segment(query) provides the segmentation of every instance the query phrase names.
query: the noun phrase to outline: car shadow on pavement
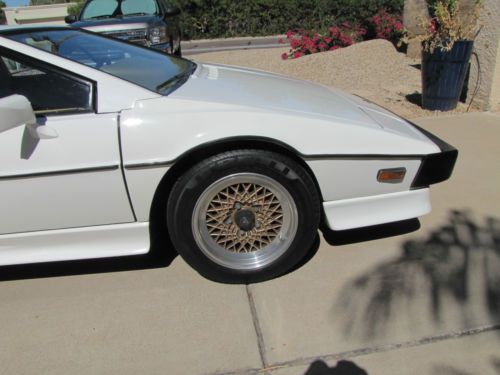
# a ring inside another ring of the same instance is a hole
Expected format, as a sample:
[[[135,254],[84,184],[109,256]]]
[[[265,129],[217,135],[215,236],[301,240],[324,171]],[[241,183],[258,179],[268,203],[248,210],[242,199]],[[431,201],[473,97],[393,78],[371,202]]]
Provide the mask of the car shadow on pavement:
[[[144,255],[76,261],[56,262],[50,263],[32,264],[0,267],[0,282],[18,280],[70,276],[104,273],[129,271],[160,268],[168,267],[178,255],[172,244],[163,235],[157,236],[152,235],[152,239],[150,252]]]
[[[359,336],[366,339],[383,336],[391,321],[396,317],[401,318],[401,311],[405,312],[406,319],[410,320],[415,317],[437,324],[445,321],[448,313],[457,316],[466,327],[476,323],[477,318],[496,320],[500,319],[500,219],[488,217],[482,225],[478,224],[469,211],[452,211],[447,224],[433,231],[426,240],[407,240],[402,246],[402,253],[398,258],[381,264],[348,283],[334,306],[335,312],[343,317],[342,325],[346,337]]]
[[[354,363],[350,361],[343,360],[339,361],[335,367],[330,367],[323,361],[319,360],[312,363],[304,375],[368,375],[368,373],[363,369],[359,367]]]

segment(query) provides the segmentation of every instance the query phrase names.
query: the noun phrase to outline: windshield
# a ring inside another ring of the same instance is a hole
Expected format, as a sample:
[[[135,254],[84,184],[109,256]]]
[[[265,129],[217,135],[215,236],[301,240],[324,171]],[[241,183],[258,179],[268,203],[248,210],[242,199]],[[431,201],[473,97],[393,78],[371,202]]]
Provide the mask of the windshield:
[[[106,18],[111,18],[123,16],[148,15],[155,15],[160,14],[156,0],[90,0],[83,10],[81,20],[88,20]]]
[[[126,43],[96,35],[92,33],[79,30],[68,29],[62,30],[28,31],[6,35],[9,38],[32,46],[105,72],[163,95],[167,95],[187,80],[196,67],[196,64],[190,61]]]

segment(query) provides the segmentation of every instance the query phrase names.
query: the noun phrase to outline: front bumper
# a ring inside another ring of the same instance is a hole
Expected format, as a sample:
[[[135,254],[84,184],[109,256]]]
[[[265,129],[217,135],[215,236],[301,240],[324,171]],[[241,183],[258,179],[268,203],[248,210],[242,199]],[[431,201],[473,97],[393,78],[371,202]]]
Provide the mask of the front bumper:
[[[418,172],[411,186],[412,189],[421,189],[437,183],[442,182],[450,178],[458,157],[458,150],[426,130],[421,128],[414,124],[411,124],[414,126],[436,144],[441,150],[441,152],[427,155],[422,158],[422,162]]]
[[[153,44],[152,43],[151,48],[162,51],[163,52],[169,52],[171,51],[171,47],[170,43],[164,43],[160,44]]]
[[[364,227],[411,219],[428,214],[431,210],[430,191],[428,186],[447,180],[451,176],[458,157],[458,150],[434,135],[416,125],[411,124],[438,146],[441,152],[421,156],[421,162],[417,172],[408,190],[398,192],[324,202],[323,206],[327,224],[330,229],[338,231]]]
[[[358,228],[411,219],[428,214],[431,210],[430,194],[429,189],[420,189],[416,190],[373,196],[329,202],[324,202],[323,206],[328,227],[333,230],[337,231]]]

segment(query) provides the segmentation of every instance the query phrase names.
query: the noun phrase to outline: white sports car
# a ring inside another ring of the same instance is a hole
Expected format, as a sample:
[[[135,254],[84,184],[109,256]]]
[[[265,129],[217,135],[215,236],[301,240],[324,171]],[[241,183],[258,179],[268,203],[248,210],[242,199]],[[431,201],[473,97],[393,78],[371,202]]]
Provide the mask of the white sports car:
[[[249,283],[268,279],[287,273],[304,258],[316,236],[320,222],[335,231],[364,227],[414,218],[431,212],[429,186],[450,177],[457,157],[457,150],[416,126],[369,102],[320,85],[258,71],[192,62],[73,28],[0,28],[0,265],[7,265],[147,254],[155,228],[167,233],[179,254],[202,275],[216,281]]]

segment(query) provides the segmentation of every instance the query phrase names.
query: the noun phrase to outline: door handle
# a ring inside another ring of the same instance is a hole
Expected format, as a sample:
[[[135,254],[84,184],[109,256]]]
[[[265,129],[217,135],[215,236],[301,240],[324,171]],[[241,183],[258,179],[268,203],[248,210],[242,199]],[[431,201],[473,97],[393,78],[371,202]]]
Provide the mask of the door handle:
[[[30,133],[34,138],[43,139],[51,139],[58,138],[59,135],[55,129],[45,125],[41,125],[36,124],[32,125],[27,125],[28,128]]]

